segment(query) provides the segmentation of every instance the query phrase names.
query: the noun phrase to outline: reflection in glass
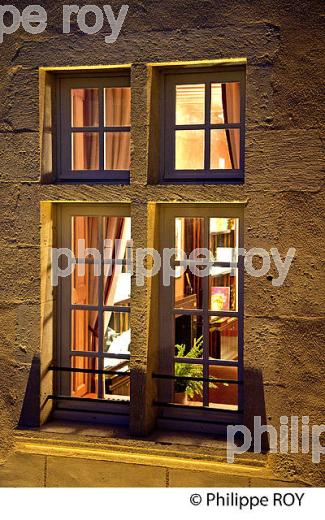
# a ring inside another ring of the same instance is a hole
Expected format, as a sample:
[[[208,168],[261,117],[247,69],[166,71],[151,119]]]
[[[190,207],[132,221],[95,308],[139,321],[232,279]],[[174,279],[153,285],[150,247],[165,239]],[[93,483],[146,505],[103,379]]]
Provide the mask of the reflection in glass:
[[[210,218],[210,239],[209,248],[213,261],[218,262],[237,262],[238,258],[238,239],[239,221],[238,219],[220,218]]]
[[[85,132],[81,133],[75,132],[72,135],[72,171],[93,170],[99,170],[99,133],[92,132]]]
[[[94,264],[78,263],[75,267],[72,277],[72,304],[77,305],[98,305],[99,268],[94,266]]]
[[[175,160],[175,166],[176,170],[197,170],[204,169],[204,130],[176,130],[176,137]]]
[[[213,129],[211,132],[211,169],[239,169],[240,165],[240,129]]]
[[[210,268],[209,287],[209,309],[213,311],[237,311],[237,304],[238,270],[234,269],[215,266]]]
[[[76,216],[72,218],[72,250],[74,257],[78,259],[91,258],[95,260],[93,255],[86,254],[86,249],[94,249],[99,250],[99,217]]]
[[[104,311],[104,324],[103,349],[105,354],[115,354],[128,355],[130,352],[131,335],[130,324],[130,313],[126,312],[120,312]]]
[[[234,361],[238,360],[238,319],[231,317],[221,317],[213,316],[209,318],[209,358],[219,359],[227,361]]]
[[[122,127],[131,125],[131,87],[119,87],[115,88],[104,88],[105,114],[105,127]]]
[[[222,383],[216,382],[209,386],[209,406],[212,407],[228,410],[238,410],[238,384]],[[236,367],[218,366],[209,365],[209,378],[213,378],[234,381],[238,381],[238,370]]]
[[[85,89],[71,89],[71,108],[72,112],[71,116],[72,124],[71,126],[76,128],[87,127],[99,127],[99,90],[95,88],[89,88]]]
[[[130,132],[105,132],[105,170],[130,170]]]
[[[202,406],[203,400],[203,381],[177,379],[174,384],[174,403],[178,404],[196,406]],[[196,364],[177,363],[177,361],[174,366],[174,375],[178,376],[196,378],[203,378],[203,369],[202,365]]]
[[[211,85],[211,124],[217,124],[240,123],[240,85],[237,81],[233,83],[223,83],[225,84],[215,83]]]
[[[98,334],[99,328],[98,319],[98,312],[89,310],[71,310],[71,350],[82,352],[98,352]]]
[[[203,84],[191,85],[176,85],[176,125],[199,124],[203,124],[205,120],[205,85]]]
[[[202,315],[190,315],[180,314],[175,316],[175,357],[202,358],[203,352],[203,338]]]

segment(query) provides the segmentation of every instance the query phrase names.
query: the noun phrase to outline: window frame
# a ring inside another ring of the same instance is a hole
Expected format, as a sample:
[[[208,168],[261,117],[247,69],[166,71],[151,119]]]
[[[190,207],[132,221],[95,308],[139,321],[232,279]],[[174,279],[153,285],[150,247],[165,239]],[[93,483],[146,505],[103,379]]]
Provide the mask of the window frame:
[[[113,72],[100,74],[66,74],[58,75],[56,80],[57,100],[56,106],[57,116],[57,144],[56,148],[57,152],[57,181],[62,182],[79,183],[84,181],[87,182],[108,182],[114,184],[129,184],[130,180],[130,170],[107,170],[103,169],[95,170],[71,170],[71,154],[72,150],[71,139],[67,139],[67,135],[72,134],[71,117],[71,103],[70,88],[97,88],[102,89],[116,87],[131,87],[130,71],[118,71]],[[90,127],[78,128],[80,132],[94,131],[99,133],[100,139],[99,151],[104,150],[104,135],[105,131],[113,131],[111,127],[104,127],[104,110],[103,95],[99,95],[99,126],[95,128]],[[118,127],[114,128],[114,132],[129,132],[131,137],[131,133],[132,121],[130,127]]]
[[[228,424],[230,420],[241,419],[244,408],[244,391],[243,387],[244,375],[244,257],[240,254],[237,261],[238,275],[238,302],[237,311],[208,311],[209,285],[208,277],[202,278],[205,289],[206,307],[200,315],[208,322],[209,316],[229,316],[238,318],[238,361],[214,360],[209,360],[204,363],[198,360],[194,364],[202,364],[203,372],[203,377],[209,377],[205,366],[227,366],[238,367],[238,410],[234,410],[205,406],[206,394],[203,398],[202,406],[181,405],[171,402],[169,398],[173,391],[174,379],[167,380],[160,379],[159,375],[174,374],[174,361],[183,363],[175,357],[173,348],[174,342],[174,330],[175,322],[174,318],[176,314],[199,315],[197,310],[190,310],[176,309],[174,303],[175,285],[175,277],[168,288],[163,284],[162,273],[160,278],[159,345],[159,372],[157,376],[158,384],[159,405],[161,409],[161,417],[168,420],[185,420],[205,423],[223,421]],[[244,248],[244,205],[240,203],[190,203],[188,204],[164,204],[161,209],[160,242],[161,252],[166,248],[174,248],[173,240],[175,225],[175,219],[179,217],[190,218],[204,218],[206,222],[212,217],[229,218],[239,218],[238,248]],[[203,324],[204,338],[205,344],[209,344],[209,328]],[[205,242],[208,238],[209,231],[205,223]],[[189,364],[193,364],[191,360],[185,360]],[[172,423],[168,426],[172,427]]]
[[[191,68],[163,70],[161,80],[160,116],[161,122],[161,134],[160,145],[161,149],[160,172],[161,183],[218,183],[223,182],[242,183],[244,179],[245,157],[245,100],[246,88],[245,67],[229,67],[219,67],[214,69],[208,68]],[[205,88],[205,124],[181,125],[176,125],[175,117],[176,111],[176,84],[201,84],[210,85],[214,83],[225,83],[228,82],[240,82],[240,124],[214,124],[210,123],[211,89]],[[236,170],[232,169],[208,169],[210,154],[210,130],[215,129],[227,129],[236,128],[240,129],[240,168]],[[201,129],[205,130],[204,145],[204,170],[175,170],[175,137],[176,129]]]
[[[60,277],[57,289],[56,306],[56,335],[55,350],[53,358],[54,366],[58,368],[54,376],[54,396],[55,400],[54,417],[59,418],[71,418],[71,412],[81,412],[83,418],[87,417],[87,412],[100,414],[106,421],[118,424],[128,424],[128,419],[131,402],[131,388],[129,399],[118,400],[75,397],[71,396],[71,372],[65,372],[62,368],[71,367],[72,356],[99,359],[98,352],[96,356],[90,352],[69,351],[66,347],[70,342],[71,334],[71,325],[70,312],[72,308],[80,310],[83,305],[73,304],[71,296],[72,279],[73,273],[65,278]],[[125,203],[116,204],[112,203],[86,203],[80,204],[76,203],[68,204],[58,204],[57,215],[57,240],[60,248],[71,249],[71,218],[75,216],[104,217],[131,217],[131,204]],[[132,352],[132,342],[130,346],[130,355],[122,355],[106,354],[102,352],[103,338],[103,332],[101,324],[99,330],[98,345],[102,360],[106,358],[131,360]],[[97,305],[99,313],[109,309],[116,312],[126,312],[130,317],[132,301],[130,307],[107,307],[102,304]],[[103,274],[98,281],[101,287]],[[85,305],[89,307],[96,307],[91,305]],[[99,364],[98,369],[102,368]],[[98,297],[100,298],[100,291]]]

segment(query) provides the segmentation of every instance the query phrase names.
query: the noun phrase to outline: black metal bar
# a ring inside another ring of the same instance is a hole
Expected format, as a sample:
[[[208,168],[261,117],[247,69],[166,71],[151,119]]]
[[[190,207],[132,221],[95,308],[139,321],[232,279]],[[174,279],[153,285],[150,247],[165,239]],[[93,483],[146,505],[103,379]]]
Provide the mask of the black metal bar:
[[[241,410],[227,410],[219,408],[207,406],[194,406],[183,404],[182,404],[167,402],[154,401],[152,405],[159,407],[165,407],[170,408],[183,409],[192,412],[193,410],[197,410],[201,411],[203,410],[209,412],[222,412],[226,414],[230,413],[231,414],[241,414],[244,412]],[[179,418],[175,418],[176,421]],[[161,418],[165,418],[163,417],[158,417]],[[191,420],[193,419],[188,419]]]
[[[112,370],[106,370],[84,369],[80,369],[69,367],[58,367],[53,366],[49,367],[50,372],[51,371],[63,372],[78,373],[96,374],[99,375],[115,375],[120,377],[121,376],[130,376],[130,371],[120,372]]]
[[[152,376],[155,379],[179,380],[190,381],[195,381],[213,383],[217,383],[234,384],[238,385],[243,384],[243,381],[238,381],[222,379],[210,378],[204,378],[185,376],[176,376],[157,374],[153,373]]]
[[[64,396],[56,395],[58,396],[51,395],[46,398],[49,400],[53,400],[58,401],[62,400],[66,401],[83,402],[95,403],[108,404],[116,404],[129,405],[131,401],[124,400],[126,401],[116,401],[108,399],[89,398],[85,397],[86,398],[80,397]],[[85,410],[80,410],[78,411],[82,412]]]

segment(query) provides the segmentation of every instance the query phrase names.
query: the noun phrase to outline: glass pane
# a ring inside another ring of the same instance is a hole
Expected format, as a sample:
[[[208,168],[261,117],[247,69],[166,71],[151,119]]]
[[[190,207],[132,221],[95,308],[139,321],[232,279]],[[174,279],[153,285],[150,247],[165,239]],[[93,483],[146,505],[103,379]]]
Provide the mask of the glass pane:
[[[178,404],[194,406],[202,406],[203,400],[203,382],[192,380],[180,380],[175,380],[174,387],[174,403]],[[203,369],[202,365],[196,364],[175,363],[174,375],[178,376],[199,378],[203,378]]]
[[[97,398],[98,386],[98,375],[94,374],[84,373],[71,373],[71,395],[74,397]],[[97,370],[98,367],[96,358],[90,358],[74,356],[71,362],[72,368],[77,369],[86,369]]]
[[[104,272],[103,302],[105,306],[111,307],[112,306],[130,306],[131,300],[131,273],[126,271],[126,266],[116,265],[105,265]]]
[[[105,135],[105,170],[130,170],[130,132],[106,132]]]
[[[116,371],[120,374],[109,374],[103,376],[104,380],[104,398],[114,400],[122,400],[129,399],[130,395],[130,377],[127,373],[129,370],[129,362],[124,360],[117,360],[104,358],[104,368],[110,371]],[[125,372],[125,376],[123,373],[121,376],[120,372]]]
[[[237,298],[238,276],[238,269],[233,269],[221,267],[210,267],[209,288],[209,309],[213,311],[237,311],[237,305],[238,307]]]
[[[211,85],[211,123],[214,124],[240,123],[240,83],[234,83],[225,83],[224,84],[216,83]]]
[[[74,132],[72,135],[72,171],[91,170],[99,170],[99,133],[91,132],[78,133]]]
[[[71,313],[71,350],[75,351],[90,352],[98,352],[98,335],[99,331],[98,318],[98,311],[73,310]]]
[[[211,169],[239,169],[240,165],[240,129],[221,129],[215,130],[215,129],[211,131]]]
[[[177,130],[176,133],[175,165],[176,170],[197,170],[204,169],[204,130]]]
[[[202,84],[192,85],[176,85],[176,125],[199,124],[204,124],[205,120],[205,85]]]
[[[203,337],[202,316],[198,315],[190,315],[180,314],[175,316],[175,357],[183,358],[186,357],[190,359],[200,359],[203,355]]]
[[[238,410],[238,384],[219,383],[209,383],[209,406],[229,410]],[[234,381],[232,380],[238,381],[238,369],[235,367],[213,366],[211,365],[209,369],[209,377],[212,378],[227,380]]]
[[[130,324],[130,313],[126,312],[116,312],[106,311],[103,313],[104,317],[104,326],[103,349],[105,354],[124,354],[128,355],[130,352],[131,335]]]
[[[175,218],[175,248],[179,251],[184,252],[188,256],[196,249],[204,248],[204,218]],[[182,254],[176,256],[176,260],[182,260]]]
[[[112,217],[105,217],[103,220],[104,246],[104,260],[124,260],[128,259],[131,253],[130,249],[132,245],[131,242],[131,217]]]
[[[105,88],[104,91],[105,113],[105,127],[122,127],[131,125],[131,87],[119,87],[117,88]]]
[[[100,259],[99,250],[99,217],[76,216],[72,218],[72,252],[76,259],[81,259],[90,258],[94,261]],[[92,251],[87,251],[87,249],[92,249]]]
[[[234,219],[224,218],[210,218],[210,229],[209,248],[213,261],[218,262],[226,262],[233,263],[238,261],[238,249],[239,219],[235,218]]]
[[[88,88],[86,89],[71,89],[71,108],[72,110],[71,119],[73,127],[99,127],[99,89],[93,88]]]
[[[209,357],[211,358],[229,361],[238,360],[238,319],[230,317],[215,317],[211,316],[209,320]]]
[[[72,304],[79,305],[98,305],[98,290],[100,271],[100,266],[94,266],[94,264],[76,264],[72,277]]]
[[[180,271],[180,276],[178,276],[178,269],[183,269],[176,267],[176,274],[174,287],[175,289],[175,308],[180,309],[202,309],[202,290],[203,292],[202,284],[203,278],[195,275],[188,268],[183,274],[183,270]]]

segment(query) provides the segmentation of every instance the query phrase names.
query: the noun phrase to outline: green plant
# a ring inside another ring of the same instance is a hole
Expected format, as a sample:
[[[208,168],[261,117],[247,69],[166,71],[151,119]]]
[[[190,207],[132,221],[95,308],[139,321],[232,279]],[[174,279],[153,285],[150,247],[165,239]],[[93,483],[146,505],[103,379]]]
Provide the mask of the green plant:
[[[180,393],[185,392],[191,400],[195,395],[202,397],[203,393],[203,382],[201,381],[183,379],[178,379],[175,383],[175,392]],[[182,358],[197,359],[201,357],[203,352],[203,335],[198,338],[195,338],[191,348],[185,355],[186,345],[175,345],[176,351],[176,356]],[[202,365],[195,364],[175,363],[175,376],[180,377],[184,377],[203,378]],[[210,383],[210,388],[214,388],[218,387],[214,383]]]

